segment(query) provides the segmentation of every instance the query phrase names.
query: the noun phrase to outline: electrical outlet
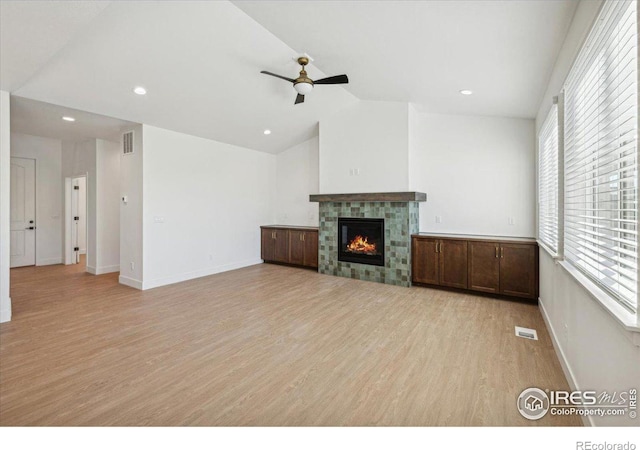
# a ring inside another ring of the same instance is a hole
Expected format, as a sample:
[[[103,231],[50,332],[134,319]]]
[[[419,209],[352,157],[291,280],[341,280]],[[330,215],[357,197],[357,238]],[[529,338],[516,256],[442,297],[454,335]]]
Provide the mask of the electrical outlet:
[[[515,221],[513,217],[509,217],[508,220],[508,224],[510,225],[514,225],[515,223]]]
[[[359,176],[360,174],[360,169],[358,168],[353,170],[355,171],[355,175]]]
[[[130,267],[131,271],[134,271],[135,269],[135,264],[134,262],[130,262]]]
[[[441,216],[437,215],[435,217],[435,222],[437,223],[441,223],[442,221]]]

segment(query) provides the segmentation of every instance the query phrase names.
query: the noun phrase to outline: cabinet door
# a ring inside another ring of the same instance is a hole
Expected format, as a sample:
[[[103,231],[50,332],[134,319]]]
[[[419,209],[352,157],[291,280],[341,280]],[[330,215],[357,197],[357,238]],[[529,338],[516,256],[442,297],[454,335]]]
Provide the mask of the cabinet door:
[[[289,263],[298,265],[302,265],[304,262],[304,250],[305,250],[303,238],[305,233],[299,230],[289,230]]]
[[[439,284],[439,274],[438,253],[436,253],[436,248],[437,240],[429,238],[412,238],[412,280],[417,283],[434,284]]]
[[[506,295],[515,296],[534,299],[537,298],[538,283],[537,270],[537,246],[524,244],[502,244],[500,251],[500,293]]]
[[[490,242],[479,242],[469,241],[469,245],[468,256],[469,260],[468,269],[468,277],[469,289],[489,293],[498,293],[499,289],[500,271],[499,244]]]
[[[468,276],[468,245],[467,241],[451,240],[440,240],[439,249],[439,285],[465,289],[469,286],[467,282]]]
[[[274,232],[275,241],[274,256],[273,260],[279,262],[289,262],[289,249],[288,234],[288,230],[282,229],[275,229]]]
[[[304,264],[305,266],[317,268],[318,266],[318,232],[314,231],[305,231],[303,240],[304,244]]]
[[[261,258],[266,261],[273,261],[274,259],[275,248],[274,229],[261,229]]]

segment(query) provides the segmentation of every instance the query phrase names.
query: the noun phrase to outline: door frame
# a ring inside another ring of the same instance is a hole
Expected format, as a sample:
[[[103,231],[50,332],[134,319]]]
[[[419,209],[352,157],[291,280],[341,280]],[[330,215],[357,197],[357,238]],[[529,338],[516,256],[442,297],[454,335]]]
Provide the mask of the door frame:
[[[85,178],[85,188],[87,192],[85,192],[85,213],[87,216],[85,220],[86,252],[85,259],[86,257],[85,271],[88,271],[88,263],[90,248],[88,240],[89,239],[88,232],[88,200],[89,202],[88,189],[89,181],[87,171],[86,173],[65,177],[64,182],[64,265],[74,264],[75,262],[73,247],[73,233],[72,204],[73,179],[81,178]]]

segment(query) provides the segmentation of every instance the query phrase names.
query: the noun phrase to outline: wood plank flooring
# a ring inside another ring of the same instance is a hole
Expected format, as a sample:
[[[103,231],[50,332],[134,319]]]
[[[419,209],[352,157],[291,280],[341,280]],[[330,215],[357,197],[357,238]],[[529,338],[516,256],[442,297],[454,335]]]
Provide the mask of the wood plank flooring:
[[[0,425],[152,425],[156,426],[275,425],[447,426],[482,425],[581,425],[577,417],[546,417],[534,423],[521,417],[516,408],[516,398],[525,387],[569,389],[536,305],[421,288],[404,288],[322,275],[307,270],[264,264],[142,292],[117,284],[117,274],[95,276],[82,272],[82,266],[54,266],[13,269],[11,275],[14,321],[0,325]],[[537,328],[539,342],[514,337],[514,325]]]

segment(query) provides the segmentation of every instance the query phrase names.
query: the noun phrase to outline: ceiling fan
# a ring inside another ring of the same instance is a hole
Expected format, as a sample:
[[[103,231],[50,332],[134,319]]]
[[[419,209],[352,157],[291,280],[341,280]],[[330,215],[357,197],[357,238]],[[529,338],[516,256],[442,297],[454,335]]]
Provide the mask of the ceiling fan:
[[[294,104],[303,103],[305,96],[310,93],[315,85],[345,84],[348,83],[348,79],[347,75],[339,75],[323,78],[315,81],[308,78],[305,67],[309,62],[309,58],[304,56],[297,58],[298,64],[302,65],[298,78],[293,79],[266,71],[261,71],[261,73],[276,77],[293,83],[293,86],[298,93]]]

